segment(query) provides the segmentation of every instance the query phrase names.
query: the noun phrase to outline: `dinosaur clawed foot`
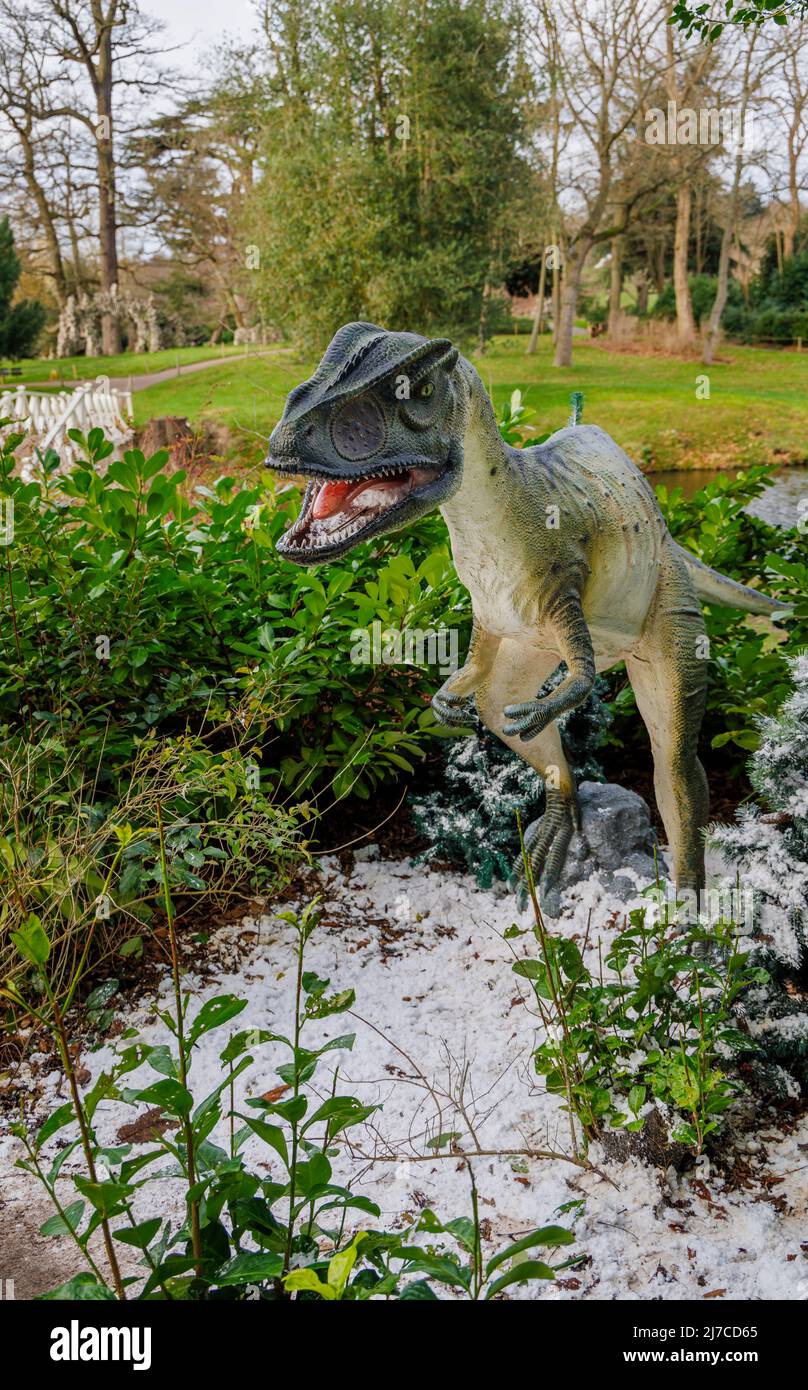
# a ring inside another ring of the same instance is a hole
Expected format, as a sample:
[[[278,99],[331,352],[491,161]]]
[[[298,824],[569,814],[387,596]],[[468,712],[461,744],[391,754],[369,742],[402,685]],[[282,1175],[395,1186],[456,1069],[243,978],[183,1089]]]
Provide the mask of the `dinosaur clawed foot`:
[[[558,917],[561,911],[560,882],[570,842],[577,825],[576,801],[548,788],[545,814],[529,826],[525,835],[525,854],[529,864],[533,883],[537,886],[540,907],[549,917]],[[516,894],[518,909],[524,911],[530,900],[527,876],[521,857],[515,865],[511,882]]]
[[[525,743],[539,734],[552,722],[556,712],[552,703],[546,699],[535,699],[524,703],[504,706],[504,715],[509,722],[503,726],[504,737],[518,737]]]
[[[473,696],[454,695],[443,688],[432,697],[431,705],[436,718],[440,724],[449,727],[462,727],[475,726],[477,719],[477,710],[475,701]]]

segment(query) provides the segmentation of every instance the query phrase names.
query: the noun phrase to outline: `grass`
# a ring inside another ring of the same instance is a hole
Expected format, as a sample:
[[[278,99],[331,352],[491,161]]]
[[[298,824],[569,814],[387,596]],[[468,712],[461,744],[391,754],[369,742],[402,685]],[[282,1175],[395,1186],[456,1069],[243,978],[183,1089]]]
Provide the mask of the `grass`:
[[[594,341],[576,339],[573,368],[555,369],[549,336],[541,340],[535,357],[525,356],[525,338],[501,337],[475,363],[498,406],[518,387],[526,404],[537,410],[532,422],[539,434],[562,427],[568,421],[570,392],[577,388],[585,393],[584,421],[601,425],[647,470],[748,466],[756,462],[808,462],[808,354],[724,345],[719,360],[709,371],[697,360],[611,351]],[[264,440],[281,413],[287,391],[312,372],[316,359],[291,352],[287,355],[230,364],[182,379],[166,381],[135,395],[136,422],[160,415],[183,415],[194,421],[211,420]],[[696,397],[698,378],[709,375],[710,399]]]
[[[240,360],[185,377],[172,378],[135,393],[133,400],[135,423],[139,426],[155,416],[176,415],[186,417],[196,424],[207,422],[226,425],[240,434],[260,436],[262,444],[281,415],[286,397],[292,388],[310,375],[317,361],[289,350],[280,350],[275,354]]]
[[[538,434],[561,427],[568,419],[570,391],[580,388],[585,394],[585,421],[603,426],[645,469],[734,467],[761,462],[808,462],[808,354],[726,345],[709,373],[710,399],[698,400],[695,388],[706,369],[696,360],[609,350],[596,342],[576,338],[573,368],[555,369],[549,336],[542,339],[535,357],[525,356],[525,337],[499,337],[476,363],[498,406],[517,388],[536,413],[532,422]],[[143,354],[25,362],[23,377],[10,379],[9,386],[32,380],[80,380],[102,375],[117,376],[136,375],[230,355],[234,362],[184,377],[172,378],[134,394],[135,421],[140,425],[153,416],[174,415],[225,424],[245,439],[255,436],[263,443],[281,413],[287,392],[313,371],[316,359],[282,347],[263,357],[246,357],[244,348],[208,345]]]
[[[42,358],[13,362],[9,359],[0,359],[0,367],[22,367],[22,376],[8,377],[2,385],[8,387],[36,381],[60,383],[92,379],[99,375],[118,377],[156,372],[181,365],[229,356],[244,356],[246,352],[254,352],[256,348],[235,347],[231,344],[206,345],[165,349],[155,353],[124,353],[117,356],[100,356],[94,357],[76,356],[55,361]]]

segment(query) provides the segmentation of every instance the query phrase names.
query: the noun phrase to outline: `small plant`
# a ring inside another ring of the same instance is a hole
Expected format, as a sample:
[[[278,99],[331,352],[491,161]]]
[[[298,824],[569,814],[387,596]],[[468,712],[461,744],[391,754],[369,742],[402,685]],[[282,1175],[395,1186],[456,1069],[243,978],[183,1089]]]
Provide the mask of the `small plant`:
[[[517,388],[513,391],[509,400],[501,405],[497,419],[498,430],[506,444],[519,448],[526,447],[525,426],[536,414],[535,409],[524,405],[521,390]],[[542,442],[549,436],[545,434],[540,436],[532,436],[529,441],[531,445]]]
[[[534,1066],[550,1093],[563,1096],[570,1116],[576,1118],[587,1140],[598,1137],[605,1127],[642,1130],[647,1101],[659,1101],[675,1115],[671,1139],[700,1152],[737,1094],[744,1089],[742,1081],[729,1073],[727,1061],[736,1051],[755,1051],[755,1044],[737,1028],[733,1011],[741,995],[767,973],[751,964],[734,923],[721,921],[707,928],[697,923],[670,923],[665,907],[654,921],[645,907],[633,910],[592,976],[575,941],[547,932],[531,882],[538,956],[514,962],[513,972],[529,981],[545,1028],[545,1038],[534,1051]],[[510,939],[525,935],[516,925],[505,934]]]
[[[130,1029],[114,1066],[82,1094],[66,1018],[85,964],[83,960],[60,998],[49,977],[51,943],[40,921],[32,916],[14,937],[17,950],[35,971],[42,990],[28,998],[12,983],[0,991],[8,1004],[29,1016],[54,1036],[71,1095],[31,1137],[23,1121],[13,1129],[27,1153],[17,1164],[43,1184],[56,1211],[41,1233],[71,1237],[86,1267],[44,1297],[58,1299],[306,1299],[435,1298],[432,1281],[477,1298],[490,1298],[512,1283],[551,1278],[562,1268],[520,1258],[538,1245],[554,1248],[573,1243],[572,1233],[561,1227],[546,1227],[506,1248],[483,1268],[476,1191],[472,1175],[473,1217],[441,1225],[431,1212],[423,1214],[418,1230],[447,1234],[459,1243],[467,1259],[405,1244],[404,1234],[366,1229],[348,1236],[344,1228],[351,1212],[378,1219],[380,1209],[367,1197],[333,1180],[332,1164],[346,1130],[365,1121],[377,1107],[339,1092],[336,1066],[327,1098],[312,1105],[306,1088],[329,1055],[353,1047],[354,1034],[340,1034],[313,1048],[302,1037],[310,1024],[351,1009],[353,990],[329,992],[330,982],[305,969],[305,948],[320,918],[317,902],[281,916],[296,933],[295,994],[291,1035],[253,1028],[232,1035],[220,1053],[221,1078],[212,1092],[197,1102],[192,1089],[193,1055],[203,1037],[233,1022],[247,1002],[228,994],[207,1000],[191,1018],[188,995],[182,992],[175,915],[169,885],[166,837],[158,811],[158,832],[174,991],[174,1007],[157,1015],[174,1038],[174,1046],[142,1044]],[[133,1156],[131,1144],[100,1146],[93,1126],[98,1106],[109,1099],[149,1107],[143,1119],[153,1122],[154,1147]],[[235,1102],[234,1081],[253,1061],[254,1050],[269,1044],[284,1048],[289,1058],[276,1068],[280,1084],[238,1109]],[[150,1183],[168,1178],[179,1179],[185,1187],[185,1220],[175,1228],[167,1217],[135,1214]],[[266,1147],[278,1172],[262,1177],[247,1167],[242,1150],[252,1136]],[[45,1159],[46,1142],[76,1123],[79,1131],[51,1161]],[[100,1228],[108,1269],[95,1258],[89,1242]],[[64,1165],[77,1150],[83,1154],[85,1172],[66,1174]],[[123,1272],[133,1249],[140,1253],[141,1276]],[[159,1079],[130,1084],[144,1065]],[[226,1145],[213,1139],[213,1131],[224,1122],[229,1132]],[[62,1198],[64,1182],[72,1181],[75,1198]],[[120,852],[132,839],[123,831]]]

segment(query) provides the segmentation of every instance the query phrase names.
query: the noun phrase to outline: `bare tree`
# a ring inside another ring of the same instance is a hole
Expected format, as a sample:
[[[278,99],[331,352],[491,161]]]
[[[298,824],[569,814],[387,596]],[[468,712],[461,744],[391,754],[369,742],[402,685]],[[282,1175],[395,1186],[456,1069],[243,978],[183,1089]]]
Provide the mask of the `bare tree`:
[[[710,146],[698,144],[672,145],[670,157],[677,198],[673,258],[673,277],[676,307],[677,335],[680,347],[689,348],[695,342],[696,332],[689,285],[689,251],[693,182],[694,174],[712,151]],[[718,49],[705,42],[694,52],[686,53],[682,63],[675,44],[682,44],[681,35],[669,25],[666,34],[667,69],[665,76],[666,94],[677,110],[691,107],[695,98],[703,90],[704,82],[716,60]]]
[[[801,218],[801,195],[805,187],[805,168],[808,149],[808,17],[774,32],[772,39],[783,53],[783,85],[776,91],[773,99],[786,131],[787,176],[789,200],[789,218],[784,228],[783,247],[784,257],[793,255]]]
[[[541,64],[557,64],[562,111],[560,122],[562,146],[558,154],[558,187],[555,191],[555,204],[563,210],[564,265],[556,337],[556,366],[571,365],[573,332],[583,269],[593,248],[621,236],[635,208],[649,188],[640,184],[617,186],[620,150],[634,137],[649,95],[665,65],[659,41],[667,11],[653,0],[568,0],[559,12],[545,0],[534,0],[533,47]]]
[[[49,195],[48,163],[39,117],[46,104],[51,80],[45,70],[42,52],[34,43],[19,11],[4,0],[0,6],[0,23],[3,29],[3,42],[0,48],[0,99],[6,121],[14,138],[2,183],[8,195],[22,186],[27,194],[29,218],[35,235],[43,238],[47,262],[45,272],[51,278],[57,302],[62,305],[67,297],[67,283],[57,225],[56,203]]]
[[[742,179],[751,161],[753,142],[750,133],[750,109],[756,94],[762,92],[776,60],[774,48],[761,40],[760,30],[753,27],[740,40],[740,64],[735,74],[737,85],[734,113],[735,121],[735,151],[732,170],[732,179],[724,204],[724,224],[720,252],[715,296],[704,337],[702,357],[705,364],[712,364],[720,333],[721,320],[728,296],[730,260],[741,207]]]
[[[135,0],[29,0],[28,5],[0,0],[6,52],[2,77],[3,94],[14,85],[6,114],[18,142],[26,177],[48,245],[58,296],[65,294],[63,252],[56,229],[58,206],[64,221],[64,171],[49,172],[56,188],[48,189],[48,151],[67,128],[79,136],[93,165],[94,225],[90,230],[96,244],[100,289],[109,302],[118,282],[120,213],[116,160],[116,139],[132,93],[142,97],[157,90],[166,77],[154,63],[163,50],[151,43],[164,24],[141,13]],[[102,318],[102,345],[104,353],[119,353],[122,344],[117,316],[108,308]],[[82,233],[71,220],[69,230],[76,262]],[[75,196],[85,180],[71,179],[70,192]]]

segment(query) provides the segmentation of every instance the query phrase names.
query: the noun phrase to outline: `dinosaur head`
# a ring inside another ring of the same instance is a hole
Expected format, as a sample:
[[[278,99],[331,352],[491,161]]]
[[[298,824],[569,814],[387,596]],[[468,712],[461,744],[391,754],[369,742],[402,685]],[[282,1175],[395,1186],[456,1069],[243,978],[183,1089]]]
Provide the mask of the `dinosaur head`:
[[[447,339],[429,339],[410,333],[393,333],[367,323],[351,323],[339,329],[313,376],[290,393],[281,419],[270,437],[267,464],[274,470],[310,478],[299,516],[278,542],[278,550],[288,559],[306,565],[334,559],[362,541],[400,528],[444,502],[460,485],[462,474],[462,429],[458,429],[458,411],[464,403],[464,377],[456,369],[458,352]]]

